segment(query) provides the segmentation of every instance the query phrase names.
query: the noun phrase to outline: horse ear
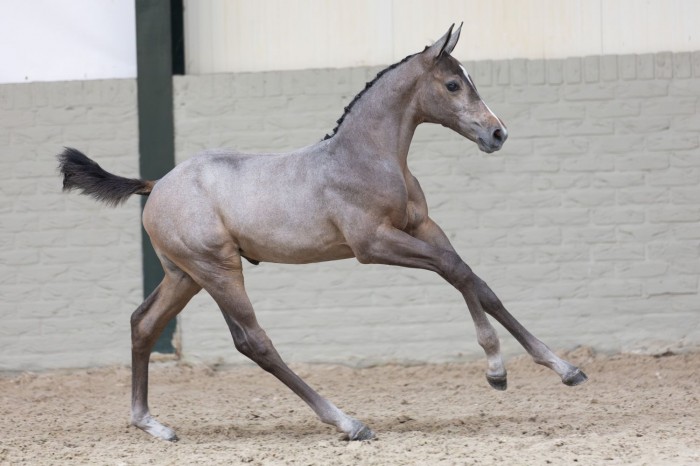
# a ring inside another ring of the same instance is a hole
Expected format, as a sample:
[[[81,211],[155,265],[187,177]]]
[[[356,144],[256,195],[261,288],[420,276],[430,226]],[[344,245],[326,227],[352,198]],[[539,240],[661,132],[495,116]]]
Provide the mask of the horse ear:
[[[443,56],[451,38],[454,25],[453,23],[446,34],[439,39],[432,45],[427,48],[424,52],[426,55],[437,60]]]
[[[457,30],[452,33],[450,37],[443,50],[442,54],[451,54],[455,47],[459,39],[463,23],[461,23]]]

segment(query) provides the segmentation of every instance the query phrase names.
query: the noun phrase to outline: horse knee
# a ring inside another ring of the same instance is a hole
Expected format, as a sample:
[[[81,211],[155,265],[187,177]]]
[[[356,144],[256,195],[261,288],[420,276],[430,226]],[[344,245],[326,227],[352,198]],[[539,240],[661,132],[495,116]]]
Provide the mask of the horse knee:
[[[482,305],[487,312],[492,312],[497,311],[503,307],[502,303],[492,290],[480,279],[477,284],[478,292],[479,299]]]
[[[458,254],[452,251],[445,250],[440,257],[440,267],[441,273],[445,279],[458,289],[470,286],[474,283],[475,275],[471,269],[461,258]]]

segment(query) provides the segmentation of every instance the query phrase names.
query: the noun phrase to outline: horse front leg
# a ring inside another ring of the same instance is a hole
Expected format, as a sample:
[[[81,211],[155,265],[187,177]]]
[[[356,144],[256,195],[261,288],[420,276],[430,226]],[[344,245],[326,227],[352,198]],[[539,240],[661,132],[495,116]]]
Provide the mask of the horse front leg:
[[[498,390],[505,390],[507,386],[507,374],[500,349],[500,343],[496,331],[489,321],[478,297],[471,289],[458,290],[462,293],[475,326],[477,341],[484,351],[487,358],[487,365],[486,378],[491,387]],[[424,222],[419,225],[412,233],[414,237],[440,249],[457,254],[449,240],[440,227],[428,217]]]
[[[453,250],[438,248],[389,225],[385,224],[379,226],[374,232],[351,245],[359,261],[363,263],[376,263],[431,270],[439,274],[462,293],[466,301],[476,307],[480,305],[486,313],[492,316],[510,332],[533,358],[536,363],[547,366],[560,376],[564,384],[572,386],[585,382],[588,378],[580,369],[556,356],[547,346],[529,332],[509,313],[483,280],[478,277]]]
[[[487,313],[492,316],[508,330],[532,357],[535,363],[548,367],[559,375],[563,383],[569,386],[575,386],[586,382],[588,378],[585,373],[577,367],[562,359],[552,352],[550,348],[531,333],[506,310],[500,300],[484,281],[474,275],[474,285],[480,300]]]

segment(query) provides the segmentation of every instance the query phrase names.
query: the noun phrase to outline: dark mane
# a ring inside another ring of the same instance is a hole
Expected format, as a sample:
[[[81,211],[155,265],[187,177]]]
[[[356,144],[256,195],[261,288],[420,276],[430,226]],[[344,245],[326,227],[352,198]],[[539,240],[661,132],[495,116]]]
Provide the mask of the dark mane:
[[[376,75],[374,79],[366,83],[365,88],[360,91],[353,99],[348,106],[345,107],[343,115],[336,121],[337,125],[330,134],[326,134],[323,140],[331,139],[336,134],[343,122],[346,116],[350,112],[353,107],[367,91],[370,88],[387,72],[401,65],[417,54],[418,53],[407,56],[399,62],[393,64],[382,70]]]

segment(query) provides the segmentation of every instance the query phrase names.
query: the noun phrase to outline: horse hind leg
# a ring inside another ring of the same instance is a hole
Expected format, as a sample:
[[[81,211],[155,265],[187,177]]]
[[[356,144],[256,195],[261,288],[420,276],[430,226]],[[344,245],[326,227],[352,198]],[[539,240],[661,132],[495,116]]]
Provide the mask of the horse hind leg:
[[[339,431],[344,432],[349,440],[366,440],[374,438],[374,433],[362,422],[349,416],[316,392],[285,364],[265,332],[258,323],[251,304],[244,289],[243,276],[240,270],[228,270],[218,269],[207,273],[197,279],[218,304],[229,327],[236,348],[244,355],[255,362],[264,370],[272,374],[299,396],[315,412],[322,422],[335,426]]]
[[[178,314],[195,294],[202,289],[187,274],[165,259],[161,258],[166,273],[164,279],[142,304],[136,309],[131,318],[132,344],[132,391],[131,424],[160,439],[171,441],[178,441],[177,436],[173,430],[163,425],[150,415],[148,404],[148,367],[152,348],[168,322]]]

